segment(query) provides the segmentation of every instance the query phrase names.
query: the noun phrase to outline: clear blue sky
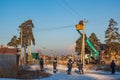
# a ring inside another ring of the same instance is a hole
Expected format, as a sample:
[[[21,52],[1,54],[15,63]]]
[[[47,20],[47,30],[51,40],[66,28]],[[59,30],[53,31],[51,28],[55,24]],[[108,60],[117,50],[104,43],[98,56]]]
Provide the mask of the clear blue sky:
[[[104,42],[104,35],[105,31],[108,26],[108,22],[112,17],[118,24],[118,28],[120,25],[120,0],[0,0],[0,44],[6,44],[9,42],[13,35],[15,35],[19,36],[19,31],[17,31],[19,25],[25,21],[29,19],[32,19],[35,26],[34,30],[33,28],[34,34],[34,36],[36,41],[36,45],[32,47],[32,50],[42,49],[44,47],[47,49],[59,51],[63,51],[68,50],[68,47],[75,43],[78,38],[79,38],[79,34],[76,31],[74,26],[69,28],[59,29],[55,30],[50,30],[52,29],[54,28],[74,25],[78,23],[81,19],[85,19],[89,21],[88,22],[86,25],[86,33],[88,36],[92,33],[94,32],[100,40],[102,42]],[[46,29],[51,29],[49,30]]]

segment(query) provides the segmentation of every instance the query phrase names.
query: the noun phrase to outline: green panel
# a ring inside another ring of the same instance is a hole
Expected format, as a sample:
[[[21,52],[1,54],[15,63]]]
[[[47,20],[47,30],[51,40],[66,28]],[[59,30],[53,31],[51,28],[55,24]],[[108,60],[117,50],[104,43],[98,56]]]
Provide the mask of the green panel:
[[[99,54],[99,53],[92,44],[88,38],[86,40],[87,45],[91,48],[94,53],[94,58],[96,58]]]
[[[38,59],[38,53],[32,53],[32,58],[34,59]]]

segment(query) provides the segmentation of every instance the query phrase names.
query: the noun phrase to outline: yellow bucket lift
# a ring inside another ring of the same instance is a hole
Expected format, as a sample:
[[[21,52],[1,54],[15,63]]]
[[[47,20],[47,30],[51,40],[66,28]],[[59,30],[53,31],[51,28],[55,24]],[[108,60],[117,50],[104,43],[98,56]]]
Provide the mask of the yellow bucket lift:
[[[83,30],[84,26],[83,24],[77,24],[76,27],[77,30]]]

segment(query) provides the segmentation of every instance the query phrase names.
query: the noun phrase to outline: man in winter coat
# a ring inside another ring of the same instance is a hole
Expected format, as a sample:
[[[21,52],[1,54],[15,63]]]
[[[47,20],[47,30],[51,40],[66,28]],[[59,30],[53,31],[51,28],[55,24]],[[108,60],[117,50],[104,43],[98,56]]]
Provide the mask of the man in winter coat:
[[[110,65],[111,69],[111,74],[115,74],[115,67],[116,65],[113,59]]]
[[[56,73],[57,69],[57,58],[54,58],[53,63],[53,72]]]
[[[40,66],[40,70],[43,71],[44,65],[44,59],[41,57],[39,60]]]
[[[79,71],[80,74],[84,74],[83,68],[83,64],[81,60],[78,60],[77,64]]]
[[[73,65],[72,59],[69,59],[67,65],[68,69],[67,73],[70,74],[71,74],[72,68],[72,63]]]

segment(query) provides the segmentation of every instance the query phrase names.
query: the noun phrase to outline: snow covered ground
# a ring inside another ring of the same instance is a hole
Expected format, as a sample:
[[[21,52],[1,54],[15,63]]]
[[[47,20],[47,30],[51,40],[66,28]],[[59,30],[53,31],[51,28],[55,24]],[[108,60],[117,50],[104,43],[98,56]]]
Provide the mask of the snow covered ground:
[[[77,71],[78,71],[77,68],[73,68],[72,70],[72,74],[71,75],[67,75],[66,71],[67,69],[67,67],[62,65],[59,65],[58,67],[58,71],[55,75],[53,72],[52,66],[50,65],[46,65],[45,67],[45,71],[51,74],[53,74],[49,77],[40,79],[34,79],[37,80],[120,80],[120,72],[117,72],[113,75],[112,76],[110,72],[99,71],[91,70],[83,70],[86,72],[83,74],[78,74]],[[31,68],[31,70],[39,70],[39,65],[32,65]],[[5,78],[0,78],[0,80],[15,80],[17,79],[13,79],[7,78],[9,79]]]
[[[77,68],[73,68],[72,70],[72,74],[71,75],[67,75],[67,72],[66,74],[67,67],[62,65],[59,65],[58,67],[58,71],[55,75],[52,71],[52,66],[48,65],[47,64],[46,69],[49,69],[46,71],[50,73],[53,75],[47,78],[39,79],[42,80],[120,80],[120,72],[116,72],[116,74],[115,75],[111,75],[111,72],[98,71],[92,70],[83,70],[86,72],[83,74],[78,74],[77,71],[78,71]]]

